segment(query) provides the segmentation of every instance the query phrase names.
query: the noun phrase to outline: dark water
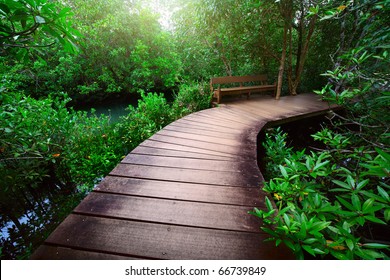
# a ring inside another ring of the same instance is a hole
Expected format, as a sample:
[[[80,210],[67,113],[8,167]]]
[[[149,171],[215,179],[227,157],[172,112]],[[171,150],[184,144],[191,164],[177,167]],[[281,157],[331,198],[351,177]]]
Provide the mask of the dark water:
[[[321,142],[315,141],[311,135],[319,131],[328,124],[330,123],[326,116],[316,116],[295,121],[280,125],[274,127],[281,127],[282,131],[287,133],[288,135],[286,143],[288,147],[294,147],[295,150],[310,149],[310,147],[325,148]],[[261,171],[264,172],[266,163],[264,161],[266,154],[265,148],[262,145],[265,140],[265,137],[267,130],[271,129],[275,126],[268,125],[259,132],[257,139],[257,151],[258,165]],[[267,174],[262,174],[267,178]]]
[[[134,97],[132,98],[120,98],[108,100],[103,101],[90,104],[78,105],[74,106],[75,110],[80,111],[87,111],[91,116],[93,111],[97,116],[103,115],[109,116],[112,123],[117,122],[121,116],[125,116],[128,112],[127,108],[131,105],[136,107],[138,103],[138,98]]]
[[[97,116],[103,115],[111,117],[110,118],[111,122],[117,122],[121,116],[126,115],[128,111],[125,109],[127,109],[129,105],[134,105],[120,102],[116,103],[104,104],[93,105],[89,108],[85,108],[81,109],[86,111],[90,113],[88,114],[93,114],[90,112],[94,111]]]

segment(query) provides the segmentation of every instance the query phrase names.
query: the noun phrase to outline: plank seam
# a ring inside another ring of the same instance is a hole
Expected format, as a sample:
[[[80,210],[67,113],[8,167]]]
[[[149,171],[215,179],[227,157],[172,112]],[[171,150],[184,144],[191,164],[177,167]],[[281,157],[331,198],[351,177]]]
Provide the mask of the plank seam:
[[[169,137],[177,139],[182,139],[186,140],[197,141],[203,143],[214,144],[226,146],[231,147],[237,147],[237,145],[223,144],[222,144],[219,142],[213,142],[204,140],[200,140],[191,138],[187,138],[178,136],[175,136],[163,134],[160,132],[159,132],[154,135],[159,135],[167,137]],[[230,139],[224,139],[227,140],[232,140]],[[209,137],[213,137],[211,136],[206,136]]]
[[[181,199],[165,197],[152,196],[148,195],[142,195],[130,194],[114,192],[113,191],[97,190],[96,189],[92,192],[98,193],[102,193],[107,194],[124,196],[131,197],[146,198],[162,200],[174,201],[183,202],[189,202],[206,204],[213,205],[224,205],[242,207],[254,207],[266,210],[266,209],[265,205],[247,204],[239,204],[233,203],[219,202],[203,201],[199,200]]]
[[[233,136],[236,136],[242,133],[232,132],[222,131],[218,131],[218,130],[212,128],[199,125],[188,124],[192,127],[189,128],[203,130],[208,131],[221,133],[225,134],[229,134]],[[168,125],[169,126],[174,126],[179,127],[185,129],[189,127],[184,124],[178,121],[182,121],[184,119],[180,119]],[[194,123],[196,122],[191,122]]]
[[[179,152],[187,152],[194,153],[202,155],[211,156],[224,157],[228,159],[237,159],[237,157],[230,156],[226,155],[212,155],[214,154],[196,152],[184,151],[175,149],[171,149],[159,147],[147,146],[147,144],[143,143],[142,142],[139,146],[147,148],[158,149],[170,151]],[[169,142],[164,142],[148,139],[148,141],[158,142],[168,144],[180,146],[181,146],[183,145],[168,143]],[[192,148],[196,148],[198,147],[182,146],[184,147]],[[209,151],[213,152],[212,150],[207,150],[205,151]]]
[[[232,156],[233,159],[235,155],[236,156],[239,158],[242,157],[248,157],[248,155],[242,154],[236,154],[225,152],[218,151],[210,149],[206,149],[201,147],[191,146],[182,144],[167,142],[161,140],[151,139],[147,139],[150,141],[162,143],[176,145],[184,147],[192,148],[196,148],[202,150],[214,152],[227,154],[228,156]],[[194,141],[196,141],[195,139]],[[221,146],[223,146],[222,144]]]
[[[44,245],[52,247],[57,247],[71,249],[88,252],[104,254],[109,255],[121,256],[125,257],[136,258],[142,260],[142,259],[149,260],[162,260],[162,259],[144,256],[140,256],[138,255],[115,252],[103,250],[91,249],[78,246],[66,245],[58,243],[46,241],[45,240]]]
[[[261,186],[259,185],[252,185],[248,184],[247,186],[233,185],[224,185],[208,183],[203,183],[188,181],[166,180],[168,179],[156,179],[144,177],[127,176],[123,175],[114,174],[110,173],[109,176],[122,178],[126,178],[139,179],[145,180],[160,181],[167,182],[184,183],[202,185],[208,185],[225,187],[229,187],[248,188],[256,188]]]
[[[137,152],[131,152],[131,154],[140,155],[150,156],[159,157],[165,157],[181,159],[186,159],[205,160],[212,161],[231,162],[249,162],[247,161],[237,161],[236,159],[234,160],[217,159],[205,158],[187,157],[181,156],[163,155],[159,155],[153,154],[153,155],[145,153]],[[207,154],[208,155],[212,156],[213,155]],[[177,150],[173,150],[171,151],[175,151]],[[145,146],[144,146],[142,147],[147,147]],[[148,147],[146,148],[151,148],[149,147]],[[158,149],[157,147],[156,149]],[[217,155],[216,157],[218,157]]]
[[[267,234],[260,231],[260,226],[258,230],[258,231],[241,230],[235,229],[217,228],[201,226],[188,225],[184,224],[179,224],[163,222],[145,220],[120,217],[115,217],[103,215],[88,213],[84,213],[73,210],[72,214],[80,216],[84,216],[91,217],[109,219],[123,221],[129,221],[142,223],[147,224],[155,224],[162,225],[175,226],[189,228],[205,229],[209,230],[213,230],[229,232],[245,233],[254,234],[267,235]]]
[[[228,173],[232,173],[232,172],[236,173],[245,174],[245,172],[244,171],[234,170],[216,170],[202,169],[196,168],[182,167],[168,166],[153,164],[146,164],[138,163],[126,162],[122,161],[120,164],[128,165],[132,165],[150,167],[159,167],[173,169],[183,169],[187,170],[206,171],[213,172],[220,173],[218,172]]]

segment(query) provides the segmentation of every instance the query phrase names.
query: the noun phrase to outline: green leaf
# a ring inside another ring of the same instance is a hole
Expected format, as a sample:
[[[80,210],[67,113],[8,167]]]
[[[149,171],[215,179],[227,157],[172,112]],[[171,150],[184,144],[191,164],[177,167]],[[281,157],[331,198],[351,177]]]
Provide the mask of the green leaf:
[[[366,179],[362,181],[357,185],[356,189],[359,190],[360,190],[369,183],[369,179]]]
[[[342,260],[346,260],[350,259],[345,255],[347,254],[344,254],[338,251],[332,250],[329,252],[337,259]]]
[[[309,238],[305,240],[304,239],[303,243],[308,244],[312,244],[318,241],[318,239],[314,238]]]
[[[306,223],[307,222],[303,221],[301,223],[301,228],[298,234],[297,235],[298,238],[302,240],[306,238],[307,234],[307,230]]]
[[[367,212],[368,209],[372,207],[372,206],[375,201],[375,199],[371,198],[370,198],[366,200],[363,205],[362,210],[363,212]]]
[[[321,163],[317,163],[315,167],[314,166],[313,171],[315,171],[320,168],[326,165],[331,161],[328,160],[326,161],[325,161]]]
[[[288,175],[286,170],[284,166],[280,165],[279,166],[279,167],[283,177],[286,178],[288,178]]]
[[[315,233],[313,232],[318,232],[329,226],[332,223],[330,222],[317,222],[315,223],[308,229],[311,234]]]
[[[363,246],[362,247],[373,249],[381,249],[390,248],[390,246],[385,244],[377,243],[365,243],[361,245]]]
[[[347,183],[337,180],[332,180],[332,182],[345,189],[350,190],[351,188]]]
[[[379,186],[377,188],[380,195],[387,201],[388,201],[390,200],[389,195],[384,189]]]
[[[362,216],[358,216],[356,219],[357,223],[361,226],[363,226],[364,225],[366,221],[364,217]]]
[[[271,211],[273,208],[272,204],[268,197],[266,195],[265,200],[266,206],[269,211]]]
[[[348,186],[349,184],[350,188],[354,189],[355,187],[355,180],[351,177],[353,176],[348,175],[347,178]]]
[[[312,246],[306,245],[302,245],[302,248],[312,255],[313,256],[315,256],[315,252],[314,251],[311,247]]]
[[[277,236],[276,232],[270,229],[265,227],[261,227],[262,230],[272,236]]]
[[[375,223],[383,224],[385,225],[387,224],[383,221],[379,219],[374,216],[364,216],[365,219]]]
[[[341,197],[340,196],[336,196],[338,200],[339,200],[341,204],[351,211],[353,211],[353,212],[357,210],[351,205],[353,204],[351,204],[345,200]]]
[[[315,248],[313,249],[315,253],[320,254],[325,254],[325,252],[318,248]]]
[[[68,16],[71,11],[71,8],[67,7],[63,8],[59,13],[58,15],[59,19],[60,17],[64,17]]]
[[[384,217],[386,222],[389,222],[390,220],[390,209],[386,209],[384,212]]]
[[[352,199],[352,203],[355,209],[359,211],[361,210],[361,204],[359,196],[355,194],[352,194],[351,199]]]
[[[284,214],[283,217],[284,220],[286,225],[288,226],[286,227],[290,227],[290,223],[291,225],[290,220],[290,219],[288,215],[286,214]]]
[[[378,259],[383,258],[383,255],[378,252],[377,252],[373,250],[369,250],[365,249],[367,250],[362,250],[362,252],[363,252],[369,256],[370,257],[374,259]]]
[[[286,245],[295,252],[295,246],[294,245],[290,240],[286,239],[284,240],[283,240]]]
[[[354,245],[355,245],[353,241],[349,239],[347,239],[345,240],[346,244],[351,251],[354,249]]]
[[[340,230],[337,228],[332,226],[328,226],[328,229],[337,234],[340,234]]]
[[[379,154],[388,162],[390,162],[390,154],[389,154],[378,148],[375,148],[375,149],[378,153]]]

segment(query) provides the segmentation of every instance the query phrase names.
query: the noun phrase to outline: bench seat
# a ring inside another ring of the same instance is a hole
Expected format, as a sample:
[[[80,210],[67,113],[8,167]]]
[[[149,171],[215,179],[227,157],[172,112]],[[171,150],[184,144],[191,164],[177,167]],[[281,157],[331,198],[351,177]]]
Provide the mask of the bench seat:
[[[267,75],[258,75],[254,76],[238,76],[216,77],[211,79],[210,83],[211,91],[219,104],[223,95],[242,94],[247,94],[248,99],[251,93],[266,91],[271,91],[275,93],[276,89],[276,84],[267,84]],[[229,84],[230,86],[235,84],[239,84],[240,86],[227,87],[221,88],[222,83],[223,85]],[[214,90],[214,85],[218,84],[218,88]],[[261,83],[258,85],[253,85],[253,83]],[[251,85],[245,85],[245,83],[251,83]]]

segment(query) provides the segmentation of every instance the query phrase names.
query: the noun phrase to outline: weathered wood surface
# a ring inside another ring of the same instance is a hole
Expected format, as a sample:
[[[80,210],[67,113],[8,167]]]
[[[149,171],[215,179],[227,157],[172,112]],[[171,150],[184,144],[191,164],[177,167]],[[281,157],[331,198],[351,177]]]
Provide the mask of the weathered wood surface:
[[[172,123],[133,150],[99,185],[95,190],[84,199],[33,255],[32,259],[289,259],[293,257],[285,247],[276,247],[270,242],[263,242],[268,236],[259,229],[260,221],[247,213],[255,207],[264,208],[264,194],[261,188],[263,178],[257,166],[256,151],[256,138],[258,133],[265,124],[272,122],[276,123],[323,113],[329,110],[328,104],[320,101],[316,95],[305,94],[293,97],[286,97],[276,100],[268,96],[255,96],[250,100],[233,100],[219,107],[195,113]]]

